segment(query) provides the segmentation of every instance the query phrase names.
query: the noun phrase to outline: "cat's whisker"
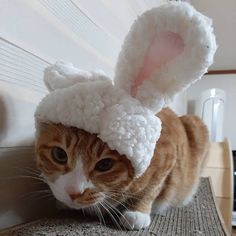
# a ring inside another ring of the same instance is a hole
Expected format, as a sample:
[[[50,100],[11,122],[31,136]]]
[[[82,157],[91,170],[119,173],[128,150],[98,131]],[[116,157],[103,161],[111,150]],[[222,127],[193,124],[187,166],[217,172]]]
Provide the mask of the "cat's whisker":
[[[53,195],[51,194],[45,194],[44,192],[44,195],[37,196],[27,200],[27,203],[26,201],[24,207],[27,207],[28,209],[32,207],[32,205],[38,204],[40,201],[40,203],[44,202],[44,203],[49,201],[49,200],[53,201],[55,199]]]
[[[46,182],[44,181],[38,181],[40,182],[36,182],[30,183],[33,185],[39,185],[48,186]]]
[[[131,198],[139,200],[142,195],[139,196],[135,194],[130,194],[126,193],[118,192],[109,191],[108,193],[113,194],[115,196],[120,196],[118,197],[122,196],[125,200],[127,198]]]
[[[127,199],[132,202],[132,198],[134,197],[130,196],[131,197],[126,196],[128,197],[124,198],[124,201],[126,205],[131,206],[133,205],[131,204],[129,204],[127,200]],[[120,204],[124,207],[128,210],[127,207],[125,207],[126,206],[116,199],[113,198],[111,199],[117,202],[119,202],[119,204]],[[105,196],[109,197],[110,197],[110,198],[115,196],[115,197],[119,196],[117,197],[121,196],[117,194],[110,194],[110,196],[108,195]],[[140,200],[140,198],[135,198],[137,199],[133,199],[136,200]],[[140,202],[140,204],[145,204],[141,202]]]
[[[19,201],[21,203],[27,204],[25,205],[29,204],[30,201],[34,199],[40,195],[41,197],[42,193],[44,196],[46,192],[41,192],[37,191],[39,192],[29,192],[25,194],[21,194],[20,196],[17,196],[12,199],[14,202],[15,203],[19,205]],[[52,196],[51,192],[50,195]]]
[[[29,208],[32,208],[32,206],[38,206],[38,204],[43,204],[41,203],[45,204],[49,202],[49,201],[54,202],[55,199],[51,196],[42,196],[42,197],[34,199],[31,199],[33,200],[29,202],[28,205]]]
[[[54,196],[50,194],[46,194],[42,196],[38,196],[37,198],[31,199],[33,200],[32,203],[34,202],[38,202],[40,200],[41,201],[43,199],[49,200],[54,199]]]
[[[25,168],[18,168],[20,172],[24,172],[23,173],[25,172],[36,176],[40,176],[40,173],[39,172],[35,172],[30,169],[25,169],[27,168],[23,169]]]
[[[114,212],[116,216],[120,219],[121,215],[130,227],[131,227],[130,223],[128,221],[121,212],[120,210],[114,207],[112,206],[114,205],[112,205],[107,201],[102,202],[105,203],[107,207],[108,207]],[[119,228],[121,229],[121,226],[123,227],[123,225],[121,225],[119,224]]]
[[[118,203],[118,205],[124,206],[123,207],[127,210],[129,210],[122,202],[113,198],[111,197],[113,196],[106,195],[106,197]]]
[[[36,169],[29,167],[23,167],[25,168],[19,167],[21,168],[17,167],[15,168],[25,171],[27,171],[34,174],[40,175],[40,171],[37,169]]]
[[[108,195],[106,195],[107,197],[108,198],[112,200],[117,202],[117,203],[125,208],[125,210],[129,211],[129,208],[127,207],[132,207],[133,205],[134,204],[130,204],[127,202],[124,203],[116,199],[115,199]],[[143,204],[142,202],[141,204]],[[125,204],[127,205],[124,205]]]
[[[91,207],[86,208],[88,209],[90,215],[92,215],[91,211]]]
[[[28,166],[26,168],[36,172],[40,172],[40,170],[34,167]],[[36,165],[36,162],[35,163]]]
[[[36,196],[40,194],[44,194],[46,193],[51,195],[52,196],[53,196],[51,191],[49,190],[38,190],[30,192],[29,192],[25,194],[19,196],[17,199],[21,200],[21,199],[34,197],[36,194]]]
[[[105,203],[107,207],[113,211],[117,217],[119,217],[116,212],[118,212],[118,214],[122,215],[122,213],[114,206],[113,205],[113,204],[106,200],[102,203]],[[104,193],[104,194],[106,198],[104,199],[108,198],[118,203],[118,205],[124,206],[123,207],[127,210],[129,210],[122,202],[116,199],[115,199],[108,195]],[[127,222],[128,224],[130,223],[128,222]]]
[[[131,227],[130,223],[129,223],[120,210],[112,205],[110,202],[106,201],[107,206],[110,206],[111,210],[112,209],[116,216],[120,218],[122,216],[129,226]],[[117,215],[118,212],[119,215]],[[128,210],[127,207],[126,209]],[[123,228],[123,225],[122,226]]]
[[[19,170],[17,171],[27,172],[34,175],[38,176],[40,175],[40,171],[36,169],[29,167],[16,166],[12,166],[11,164],[10,168],[8,165],[7,168],[14,169]]]
[[[125,196],[127,197],[122,199],[124,200],[121,202],[116,199],[112,198],[115,197],[119,196],[118,197],[121,195],[118,195],[110,194],[110,196],[108,195],[106,196],[117,202],[128,210],[128,209],[125,205],[132,207],[133,205],[133,200],[138,200],[139,202],[139,204],[144,205],[146,204],[142,202],[140,202],[140,198],[136,198]],[[131,203],[128,202],[130,201]]]
[[[106,203],[105,201],[101,202],[100,201],[101,206],[106,210],[108,214],[111,218],[112,220],[119,229],[122,230],[119,224],[115,218],[112,214],[109,209],[111,209]],[[106,206],[104,206],[105,203]]]
[[[81,209],[84,217],[85,217],[85,213],[83,208]]]
[[[101,225],[105,225],[106,227],[106,224],[104,218],[100,209],[99,210],[99,206],[95,205],[98,218],[99,218],[99,221]]]
[[[102,225],[103,224],[106,226],[105,220],[101,211],[99,207],[99,206],[96,205],[96,207],[100,216],[101,216],[102,221]]]
[[[102,223],[99,213],[98,214],[97,206],[95,204],[94,209],[95,213],[99,220],[100,226]]]
[[[1,177],[0,180],[12,180],[21,178],[24,179],[30,178],[31,179],[38,180],[42,182],[44,182],[44,179],[39,177],[32,176],[26,175],[16,175],[12,177]]]
[[[130,226],[131,228],[131,226],[125,217],[124,214],[120,213],[122,212],[118,210],[120,209],[114,208],[113,209],[119,213],[128,224]],[[117,202],[127,210],[129,210],[123,203],[117,200],[112,198],[113,197],[107,196],[109,198]],[[133,205],[126,202],[126,205],[133,207],[131,206]],[[111,205],[111,203],[106,201],[106,205],[107,204]],[[140,231],[142,229],[139,229],[139,233]]]
[[[131,228],[131,226],[129,222],[128,222],[124,215],[119,209],[115,208],[112,208],[116,211],[119,212],[119,213],[128,224]],[[106,195],[107,197],[118,202],[119,202],[119,204],[125,208],[127,210],[129,210],[126,206],[117,200],[112,198],[112,197]],[[128,206],[132,206],[133,205],[128,203],[128,202],[124,203],[128,205]],[[137,235],[143,230],[144,229],[139,229]],[[106,202],[108,204],[112,204],[110,202]]]
[[[137,197],[142,197],[142,195],[141,194],[131,193],[124,192],[111,190],[108,192],[116,194],[123,194],[125,196],[133,197],[139,199],[141,199]]]

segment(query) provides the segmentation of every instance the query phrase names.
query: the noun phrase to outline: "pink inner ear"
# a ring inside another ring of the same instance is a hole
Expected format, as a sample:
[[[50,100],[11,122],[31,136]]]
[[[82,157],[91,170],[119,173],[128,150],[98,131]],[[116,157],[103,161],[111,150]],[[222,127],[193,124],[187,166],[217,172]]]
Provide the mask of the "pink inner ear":
[[[183,52],[184,48],[184,44],[183,40],[178,33],[168,32],[163,31],[154,38],[146,53],[144,57],[144,63],[140,71],[131,88],[131,94],[132,96],[136,96],[138,88],[145,80],[150,79],[152,73],[163,65],[167,63]]]

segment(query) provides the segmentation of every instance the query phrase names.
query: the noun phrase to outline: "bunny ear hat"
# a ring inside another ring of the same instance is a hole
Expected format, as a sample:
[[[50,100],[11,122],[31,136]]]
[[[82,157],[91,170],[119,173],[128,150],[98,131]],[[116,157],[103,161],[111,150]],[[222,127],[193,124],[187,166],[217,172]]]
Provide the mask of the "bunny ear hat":
[[[211,20],[195,10],[192,6],[186,3],[171,3],[149,10],[142,15],[135,21],[126,37],[116,65],[115,76],[113,81],[101,73],[80,71],[70,63],[59,62],[45,69],[44,81],[50,93],[42,99],[35,112],[36,130],[39,122],[51,122],[79,128],[96,135],[111,148],[126,156],[134,167],[136,177],[141,176],[150,164],[156,144],[161,134],[161,121],[155,114],[161,110],[177,94],[202,77],[212,63],[215,52],[217,48]]]

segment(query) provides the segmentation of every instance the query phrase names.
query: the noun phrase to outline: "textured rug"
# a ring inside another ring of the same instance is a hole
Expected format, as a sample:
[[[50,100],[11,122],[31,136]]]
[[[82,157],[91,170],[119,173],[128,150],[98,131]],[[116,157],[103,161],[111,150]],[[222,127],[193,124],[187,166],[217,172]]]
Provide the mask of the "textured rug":
[[[23,236],[101,236],[119,236],[123,235],[132,236],[144,235],[151,236],[197,236],[220,236],[227,235],[217,211],[212,192],[210,183],[208,178],[202,178],[198,191],[193,200],[192,203],[185,207],[179,208],[174,208],[167,211],[165,215],[154,215],[152,218],[152,223],[147,229],[136,231],[129,231],[118,229],[112,221],[107,220],[106,225],[99,223],[98,220],[86,217],[77,212],[64,211],[52,218],[44,219],[13,228],[1,233],[0,235]]]

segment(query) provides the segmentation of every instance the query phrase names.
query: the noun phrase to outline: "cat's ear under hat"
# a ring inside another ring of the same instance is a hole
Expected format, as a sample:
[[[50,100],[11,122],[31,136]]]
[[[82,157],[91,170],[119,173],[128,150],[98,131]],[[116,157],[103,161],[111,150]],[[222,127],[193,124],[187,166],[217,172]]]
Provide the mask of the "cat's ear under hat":
[[[117,62],[114,84],[125,90],[130,94],[155,113],[159,111],[179,92],[186,88],[192,83],[201,78],[213,61],[213,57],[217,48],[213,32],[211,20],[199,13],[190,5],[186,3],[170,3],[158,8],[153,9],[145,13],[136,20],[126,38]]]
[[[62,62],[58,62],[46,68],[44,72],[44,82],[47,88],[50,92],[55,90],[58,89],[66,88],[74,85],[78,83],[97,81],[111,81],[102,71],[98,71],[90,72],[81,70],[75,67],[74,67],[72,63]]]

